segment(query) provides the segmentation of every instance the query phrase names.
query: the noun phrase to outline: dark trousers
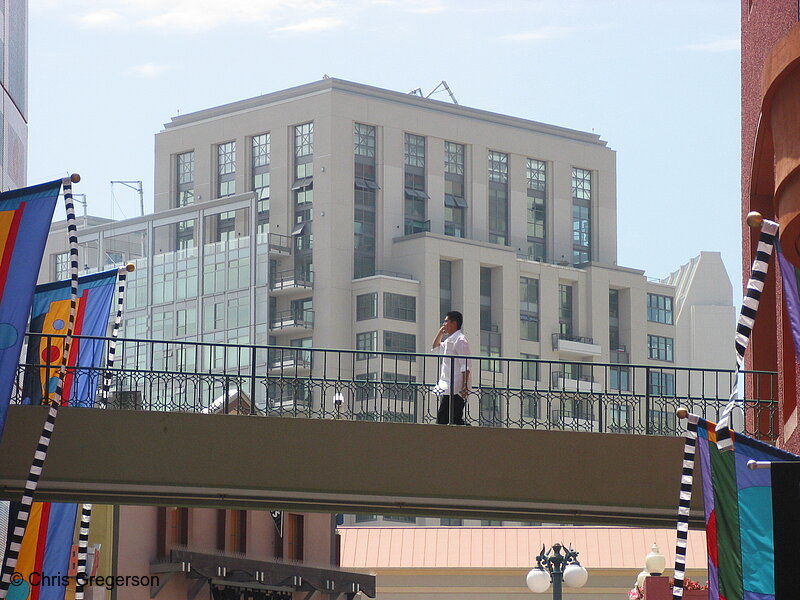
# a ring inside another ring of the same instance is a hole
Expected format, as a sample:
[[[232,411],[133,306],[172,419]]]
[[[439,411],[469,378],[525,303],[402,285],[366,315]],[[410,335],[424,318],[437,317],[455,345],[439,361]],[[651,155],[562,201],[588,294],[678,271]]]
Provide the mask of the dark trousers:
[[[450,395],[443,395],[441,397],[437,415],[437,424],[450,424]],[[455,395],[453,405],[453,423],[456,425],[464,425],[463,415],[465,404],[464,399],[459,395]]]

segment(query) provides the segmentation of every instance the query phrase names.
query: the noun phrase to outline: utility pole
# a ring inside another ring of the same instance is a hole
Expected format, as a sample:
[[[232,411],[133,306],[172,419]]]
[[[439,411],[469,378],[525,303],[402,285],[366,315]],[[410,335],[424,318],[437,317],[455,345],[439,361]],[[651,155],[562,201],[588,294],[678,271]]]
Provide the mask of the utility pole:
[[[113,195],[113,188],[114,184],[120,184],[130,188],[134,190],[138,193],[140,202],[140,216],[144,216],[143,184],[141,180],[135,180],[131,181],[110,181]]]

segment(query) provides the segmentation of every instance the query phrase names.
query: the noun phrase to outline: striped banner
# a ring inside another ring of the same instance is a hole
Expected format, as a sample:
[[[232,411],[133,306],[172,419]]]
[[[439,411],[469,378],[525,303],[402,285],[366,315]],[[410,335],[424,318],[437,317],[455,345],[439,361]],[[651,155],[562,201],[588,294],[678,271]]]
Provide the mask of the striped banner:
[[[133,264],[129,264],[118,271],[118,283],[117,310],[111,334],[111,339],[109,343],[106,367],[100,392],[103,408],[107,408],[111,382],[111,371],[114,367],[116,344],[122,320],[127,273],[134,270]],[[85,575],[86,571],[89,534],[93,504],[82,504],[78,543],[77,572],[75,596],[75,600],[84,600],[84,578],[80,575]]]
[[[64,178],[62,183],[66,210],[66,218],[70,248],[71,297],[69,319],[56,390],[53,400],[50,404],[48,413],[34,456],[21,500],[21,506],[17,514],[15,525],[10,537],[0,579],[0,600],[5,600],[8,593],[12,575],[16,569],[17,563],[35,492],[43,469],[61,402],[65,375],[75,321],[78,284],[78,241],[71,178]],[[73,176],[77,182],[80,177]]]
[[[768,270],[770,257],[773,251],[778,229],[778,224],[772,221],[764,219],[755,256],[742,305],[736,331],[735,346],[737,358],[737,366],[729,401],[724,408],[716,426],[717,445],[720,450],[731,450],[733,445],[729,429],[730,415],[736,406],[738,398],[738,374],[743,369],[745,352],[748,347]]]
[[[681,600],[683,596],[683,591],[685,576],[685,571],[690,509],[692,494],[697,436],[697,415],[690,415],[685,440],[677,522],[677,534],[674,573],[673,600]]]

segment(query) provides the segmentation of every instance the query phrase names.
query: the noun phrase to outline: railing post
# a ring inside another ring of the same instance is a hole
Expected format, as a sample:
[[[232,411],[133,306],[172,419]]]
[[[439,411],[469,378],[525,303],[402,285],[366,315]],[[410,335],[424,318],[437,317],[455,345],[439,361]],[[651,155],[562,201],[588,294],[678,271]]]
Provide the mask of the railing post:
[[[256,394],[257,389],[256,374],[256,362],[257,350],[255,345],[251,347],[251,371],[250,378],[251,382],[250,389],[250,414],[255,416]]]
[[[450,395],[449,400],[449,418],[448,425],[454,425],[455,401],[455,361],[454,357],[450,357],[451,367],[449,390]]]
[[[650,395],[650,368],[648,365],[645,369],[645,413],[644,417],[645,419],[645,434],[649,436],[652,432],[650,417],[651,398]]]

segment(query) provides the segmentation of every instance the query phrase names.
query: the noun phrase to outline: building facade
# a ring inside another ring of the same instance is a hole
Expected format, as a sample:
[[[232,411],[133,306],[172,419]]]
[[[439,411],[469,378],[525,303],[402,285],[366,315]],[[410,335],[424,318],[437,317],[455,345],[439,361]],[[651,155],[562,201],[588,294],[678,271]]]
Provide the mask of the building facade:
[[[0,6],[0,19],[2,35],[1,45],[3,52],[0,58],[0,85],[2,89],[0,111],[0,189],[4,191],[25,186],[27,181],[28,103],[28,0],[9,0]]]
[[[668,568],[663,574],[671,578],[674,561],[675,530],[655,529],[585,527],[491,527],[362,528],[340,528],[342,566],[377,575],[377,600],[434,600],[445,598],[508,600],[537,597],[526,586],[526,575],[536,564],[536,557],[544,547],[549,551],[553,544],[560,543],[579,552],[578,559],[590,575],[582,588],[563,587],[563,600],[617,600],[628,596],[654,543],[665,557]],[[707,581],[705,531],[690,531],[687,544],[687,577],[702,584]],[[553,591],[548,589],[541,597],[550,598]]]
[[[800,182],[800,163],[798,159],[800,99],[800,30],[798,1],[793,0],[741,0],[742,161],[743,273],[748,274],[756,254],[759,230],[746,226],[745,217],[751,210],[779,223],[781,250],[789,261],[800,269],[800,204],[796,190]],[[749,369],[778,371],[778,414],[774,426],[779,432],[778,445],[794,452],[800,452],[800,429],[798,425],[798,387],[800,368],[784,303],[784,289],[780,279],[777,261],[773,259],[764,288],[746,362]]]
[[[543,418],[595,430],[598,417],[577,399],[553,412],[528,396],[512,407],[497,401],[491,390],[504,386],[576,393],[614,393],[627,397],[609,416],[622,431],[647,419],[666,433],[674,432],[674,406],[665,406],[634,418],[635,395],[686,396],[684,367],[729,369],[733,363],[731,286],[718,254],[704,253],[665,281],[650,281],[642,271],[617,265],[615,153],[596,135],[334,79],[322,81],[174,118],[155,137],[155,214],[123,221],[89,224],[80,234],[85,272],[132,261],[138,266],[130,278],[123,335],[129,338],[269,345],[298,350],[233,357],[230,351],[160,353],[140,359],[156,366],[229,370],[254,360],[263,373],[313,375],[321,365],[312,362],[310,348],[354,349],[346,374],[364,382],[421,383],[429,377],[427,360],[385,360],[380,353],[426,353],[447,309],[460,310],[476,357],[514,357],[532,362],[505,366],[499,361],[481,360],[472,381],[478,392],[469,398],[468,409],[482,423]],[[401,397],[399,407],[366,407],[380,393],[366,390],[352,398],[354,414],[373,419],[419,420],[418,397]],[[334,402],[313,389],[260,388],[253,404],[259,409]],[[40,279],[64,278],[68,263],[62,235],[53,234]],[[628,364],[645,365],[648,374],[635,376]],[[720,382],[714,381],[704,393],[720,394]]]

